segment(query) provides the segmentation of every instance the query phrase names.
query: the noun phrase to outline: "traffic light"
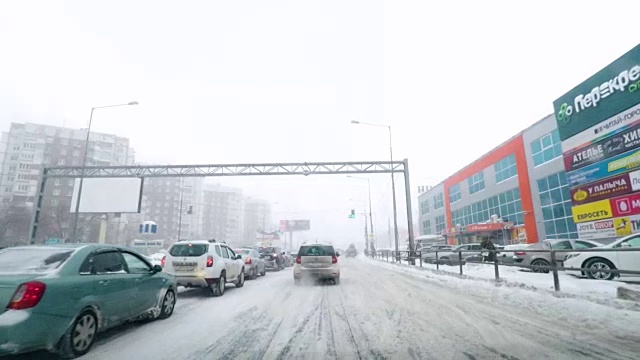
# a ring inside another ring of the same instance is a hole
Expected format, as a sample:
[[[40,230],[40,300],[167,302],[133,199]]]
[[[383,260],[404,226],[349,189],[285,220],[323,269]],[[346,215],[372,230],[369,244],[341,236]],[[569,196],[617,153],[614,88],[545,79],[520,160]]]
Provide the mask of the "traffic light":
[[[352,208],[351,213],[349,216],[349,218],[355,218],[355,209],[354,211]]]

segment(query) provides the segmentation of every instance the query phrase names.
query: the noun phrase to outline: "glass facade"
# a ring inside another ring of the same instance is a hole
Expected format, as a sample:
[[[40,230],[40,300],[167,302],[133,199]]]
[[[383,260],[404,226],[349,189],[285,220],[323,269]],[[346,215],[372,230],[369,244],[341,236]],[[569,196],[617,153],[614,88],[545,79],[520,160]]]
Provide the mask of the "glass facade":
[[[565,172],[560,172],[538,180],[537,184],[540,197],[546,236],[548,239],[561,238],[578,238],[577,228],[572,217],[570,192],[566,180]]]
[[[556,129],[551,132],[531,142],[531,149],[533,157],[534,167],[550,161],[562,155],[561,143],[559,133],[557,129]]]
[[[494,169],[496,177],[496,183],[499,183],[503,181],[513,177],[517,175],[517,171],[515,155],[512,154],[504,158],[494,164]]]
[[[491,215],[496,215],[505,222],[511,222],[517,225],[524,224],[524,215],[522,211],[522,207],[519,188],[515,188],[495,196],[485,199],[451,212],[452,221],[452,225],[464,225],[475,224],[485,222],[491,219]]]
[[[483,171],[481,171],[477,173],[468,178],[468,182],[469,194],[473,194],[482,190],[485,188],[484,178],[484,174]]]
[[[445,221],[445,217],[444,215],[440,215],[435,218],[436,234],[441,234],[443,230],[444,230],[446,226]]]
[[[443,197],[443,193],[441,192],[434,196],[433,200],[434,204],[434,209],[438,209],[443,207],[444,206]]]
[[[431,234],[431,225],[430,220],[426,220],[422,222],[422,235],[427,235]]]
[[[429,213],[430,209],[429,208],[429,204],[428,199],[423,201],[420,204],[420,211],[421,215],[425,215],[425,214]]]
[[[461,193],[460,184],[452,185],[449,189],[449,199],[450,203],[453,203],[457,201],[461,200]]]

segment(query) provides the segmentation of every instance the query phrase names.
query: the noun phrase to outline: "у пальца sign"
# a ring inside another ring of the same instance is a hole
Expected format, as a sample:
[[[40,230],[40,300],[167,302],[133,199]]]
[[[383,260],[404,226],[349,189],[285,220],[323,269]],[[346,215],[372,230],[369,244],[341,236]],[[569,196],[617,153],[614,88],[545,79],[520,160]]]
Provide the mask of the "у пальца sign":
[[[553,102],[555,115],[561,140],[566,140],[586,129],[640,103],[640,45],[637,45],[622,56]]]
[[[640,144],[640,124],[633,127],[622,129],[614,135],[584,147],[564,154],[563,157],[566,170],[571,171],[609,158],[637,148]]]
[[[567,182],[571,188],[572,187],[578,186],[603,179],[612,176],[617,175],[640,168],[640,150],[636,149],[616,156],[606,160],[566,173]]]
[[[600,200],[604,199],[608,199],[619,196],[624,195],[640,190],[640,171],[635,171],[631,173],[619,175],[595,182],[579,186],[571,189],[571,198],[574,205],[578,205]]]
[[[613,215],[610,202],[608,199],[585,204],[572,207],[572,211],[573,217],[575,223],[579,223],[599,220],[611,218]]]

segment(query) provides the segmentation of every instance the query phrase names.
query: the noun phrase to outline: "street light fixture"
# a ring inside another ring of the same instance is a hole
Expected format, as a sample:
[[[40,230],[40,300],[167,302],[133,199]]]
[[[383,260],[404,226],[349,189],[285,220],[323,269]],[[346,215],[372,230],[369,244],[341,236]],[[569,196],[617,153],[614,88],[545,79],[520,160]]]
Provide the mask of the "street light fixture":
[[[394,228],[395,244],[395,248],[396,254],[398,254],[399,248],[399,239],[397,221],[397,207],[395,186],[395,182],[393,168],[393,163],[391,166],[392,173],[391,171],[392,194],[393,202]],[[391,131],[391,126],[389,125],[372,123],[362,122],[355,120],[351,120],[351,124],[366,125],[380,127],[385,127],[388,129],[389,137],[389,143],[390,157],[392,163],[393,161],[392,138]]]
[[[88,125],[83,157],[81,174],[78,188],[78,192],[75,207],[75,214],[74,219],[73,234],[72,239],[77,242],[77,231],[79,216],[79,210],[82,191],[84,176],[86,168],[87,155],[88,151],[92,121],[94,110],[99,109],[115,107],[126,106],[131,106],[140,104],[136,101],[132,101],[130,102],[121,104],[109,105],[105,106],[93,107],[91,109],[90,117]]]
[[[372,213],[371,191],[370,180],[369,178],[352,176],[353,175],[347,175],[348,178],[350,178],[362,180],[366,180],[368,185],[368,193],[369,209],[370,229],[370,233],[373,238],[374,234],[374,229]],[[368,242],[367,245],[368,247]]]

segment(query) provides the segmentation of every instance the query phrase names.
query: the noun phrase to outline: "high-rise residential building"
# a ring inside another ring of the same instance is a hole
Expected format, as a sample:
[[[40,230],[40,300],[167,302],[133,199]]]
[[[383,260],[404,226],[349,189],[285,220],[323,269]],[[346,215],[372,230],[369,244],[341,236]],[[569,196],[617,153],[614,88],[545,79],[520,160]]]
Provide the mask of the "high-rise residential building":
[[[3,210],[4,220],[12,223],[7,226],[3,226],[4,234],[0,234],[4,238],[9,238],[11,243],[27,240],[29,230],[28,225],[30,216],[19,216],[18,219],[9,220],[11,213],[32,214],[34,202],[39,179],[39,173],[42,166],[81,166],[85,150],[87,129],[75,129],[30,123],[12,123],[8,132],[3,132],[0,141],[1,176],[0,181],[0,206]],[[42,206],[41,226],[37,235],[38,239],[54,237],[59,238],[67,238],[71,236],[73,219],[73,215],[70,210],[74,179],[60,179],[49,179],[45,191],[45,200]],[[86,153],[88,166],[95,165],[99,166],[130,165],[134,163],[135,154],[130,145],[129,139],[115,135],[91,132]],[[80,223],[80,236],[85,240],[90,241],[96,231],[93,225],[97,224],[95,215],[82,215]],[[117,220],[122,223],[123,218]]]
[[[243,245],[244,236],[244,197],[241,189],[234,188],[217,185],[207,185],[204,190],[203,199],[203,237],[209,239],[213,238],[219,241],[224,241],[233,246]]]
[[[168,244],[181,239],[197,239],[202,238],[202,228],[205,214],[203,210],[204,198],[204,177],[189,177],[185,178],[171,177],[145,178],[144,190],[145,208],[141,221],[154,221],[158,226],[157,233],[149,238],[166,239]]]
[[[265,200],[248,197],[245,199],[244,216],[244,232],[243,245],[254,245],[260,237],[259,232],[264,231],[268,232],[277,230],[277,228],[272,229],[271,214],[271,210],[269,202]]]

